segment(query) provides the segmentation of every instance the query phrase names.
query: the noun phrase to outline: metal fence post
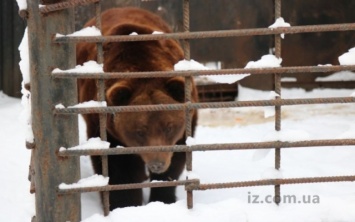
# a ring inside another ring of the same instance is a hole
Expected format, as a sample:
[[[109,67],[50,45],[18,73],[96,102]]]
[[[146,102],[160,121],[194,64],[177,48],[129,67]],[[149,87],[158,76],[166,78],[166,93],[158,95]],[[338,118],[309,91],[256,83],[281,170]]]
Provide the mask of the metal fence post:
[[[34,158],[34,167],[36,206],[36,216],[35,221],[39,222],[72,221],[80,221],[80,194],[68,195],[58,195],[58,185],[63,182],[68,183],[78,182],[80,175],[80,171],[79,158],[65,157],[59,157],[58,152],[60,147],[69,147],[78,144],[78,120],[77,115],[54,115],[54,106],[60,102],[67,106],[72,105],[77,103],[77,88],[75,80],[58,80],[51,77],[51,72],[53,68],[58,67],[62,69],[72,68],[75,64],[75,48],[73,44],[62,45],[53,43],[53,38],[56,33],[61,33],[66,34],[74,31],[74,13],[73,9],[67,9],[43,15],[39,12],[39,0],[28,0],[29,21],[28,19],[29,36],[31,83],[32,124],[35,139]],[[42,3],[53,3],[53,0],[50,2],[42,1]]]

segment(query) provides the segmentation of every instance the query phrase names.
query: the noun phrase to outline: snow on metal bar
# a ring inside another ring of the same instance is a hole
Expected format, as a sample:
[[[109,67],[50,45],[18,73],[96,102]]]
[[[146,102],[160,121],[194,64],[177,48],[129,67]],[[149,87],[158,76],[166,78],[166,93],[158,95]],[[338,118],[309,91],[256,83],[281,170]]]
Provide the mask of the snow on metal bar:
[[[93,156],[110,155],[117,155],[136,154],[146,152],[182,152],[205,151],[210,151],[233,150],[253,150],[259,149],[274,148],[275,146],[285,148],[298,148],[313,147],[318,148],[328,146],[336,146],[355,145],[355,139],[335,139],[331,140],[317,140],[297,141],[293,142],[283,141],[258,142],[242,143],[218,144],[202,144],[189,146],[185,145],[165,146],[157,146],[135,147],[120,148],[100,149],[100,147],[97,149],[66,150],[59,151],[59,156],[82,156],[89,155]]]
[[[59,189],[58,187],[58,194],[63,194],[90,192],[101,192],[118,190],[137,189],[148,188],[163,187],[186,186],[193,184],[195,184],[192,186],[198,186],[200,180],[196,179],[190,179],[192,180],[171,181],[155,181],[147,183],[134,183],[130,184],[112,185],[103,186],[89,187],[76,188],[66,189]]]
[[[107,42],[117,42],[140,41],[149,41],[165,39],[191,39],[214,38],[228,37],[247,36],[265,35],[286,34],[308,33],[317,32],[345,31],[355,30],[355,23],[348,23],[346,24],[316,25],[301,26],[285,27],[281,27],[273,29],[267,28],[242,29],[236,30],[201,31],[193,32],[170,33],[155,35],[150,34],[138,35],[105,36],[66,36],[56,37],[54,40],[55,43],[64,43],[75,42],[73,43],[84,42],[100,43]]]
[[[299,184],[310,183],[314,183],[337,182],[354,182],[355,180],[355,176],[335,176],[331,177],[316,177],[300,178],[278,179],[270,179],[250,181],[235,182],[227,183],[204,184],[201,184],[196,187],[190,187],[195,190],[199,190],[204,191],[202,190],[219,189],[233,188],[244,187],[261,186],[276,185]]]
[[[97,107],[87,108],[58,108],[54,109],[54,114],[79,114],[102,113],[107,113],[107,114],[123,112],[139,112],[148,111],[179,110],[183,110],[187,107],[189,109],[197,109],[218,108],[241,107],[261,106],[290,105],[318,104],[343,103],[355,103],[355,97],[349,97],[336,97],[324,98],[290,99],[268,100],[243,101],[225,102],[199,103],[175,104],[148,105],[122,106]]]
[[[306,66],[286,67],[264,68],[242,68],[232,69],[210,70],[201,70],[179,71],[166,71],[144,72],[92,72],[87,73],[77,72],[57,71],[52,73],[53,78],[67,78],[90,79],[96,79],[98,78],[103,79],[126,78],[157,78],[155,77],[167,78],[176,76],[180,76],[184,77],[189,76],[212,75],[220,75],[243,74],[273,74],[277,73],[284,74],[314,72],[327,72],[350,71],[355,71],[355,65],[337,65],[333,66]]]
[[[73,7],[78,6],[86,5],[99,2],[101,0],[69,0],[71,1],[67,1],[53,4],[42,6],[44,7],[40,7],[39,11],[43,14],[65,9]]]

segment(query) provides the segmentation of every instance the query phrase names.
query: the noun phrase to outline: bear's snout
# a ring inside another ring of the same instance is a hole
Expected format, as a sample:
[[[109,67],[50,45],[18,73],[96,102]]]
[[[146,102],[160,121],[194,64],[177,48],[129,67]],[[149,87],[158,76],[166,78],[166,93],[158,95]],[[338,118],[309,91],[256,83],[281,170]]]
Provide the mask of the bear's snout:
[[[141,157],[150,171],[153,173],[157,174],[161,174],[167,171],[171,163],[171,160],[173,153],[169,152],[160,152],[158,153],[144,153],[140,154]]]
[[[162,173],[166,171],[166,167],[164,162],[158,161],[153,161],[147,164],[147,165],[150,171],[154,173],[158,174]]]

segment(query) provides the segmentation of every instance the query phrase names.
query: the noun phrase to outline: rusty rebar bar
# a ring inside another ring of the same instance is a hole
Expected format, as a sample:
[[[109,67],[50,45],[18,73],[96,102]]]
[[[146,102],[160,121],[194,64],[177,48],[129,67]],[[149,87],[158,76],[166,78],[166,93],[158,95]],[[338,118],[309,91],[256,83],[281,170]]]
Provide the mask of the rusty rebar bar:
[[[139,41],[151,41],[165,39],[190,39],[213,38],[231,37],[246,36],[267,35],[286,34],[294,34],[305,33],[320,32],[343,31],[348,31],[355,30],[355,23],[347,23],[345,24],[317,25],[300,26],[286,27],[280,27],[272,29],[270,28],[259,28],[249,29],[229,30],[207,31],[190,32],[174,33],[169,33],[157,35],[148,34],[140,35],[136,35],[128,36],[130,35],[107,36],[69,36],[55,37],[54,40],[55,43],[66,43],[71,42],[75,43],[82,42],[93,42],[91,43],[100,42],[116,42]]]
[[[108,155],[118,155],[137,154],[147,152],[185,152],[208,151],[237,150],[252,150],[273,148],[276,146],[282,147],[282,149],[289,148],[302,148],[311,147],[318,148],[332,146],[351,146],[355,145],[355,139],[333,139],[331,140],[317,140],[297,141],[293,142],[283,141],[256,142],[242,143],[218,144],[202,144],[190,146],[185,145],[165,146],[156,146],[136,147],[118,148],[102,149],[101,147],[97,147],[97,149],[81,149],[77,150],[67,149],[59,152],[58,156],[82,156],[89,155],[93,156]]]
[[[143,105],[121,106],[98,107],[86,108],[58,108],[54,109],[54,114],[80,114],[103,113],[135,112],[149,111],[178,110],[184,110],[186,106],[190,109],[226,108],[234,107],[271,106],[280,105],[284,106],[293,105],[318,104],[324,104],[347,103],[355,103],[355,97],[331,97],[329,98],[321,98],[291,99],[269,100],[242,101],[220,102],[180,104],[171,104],[149,105]]]
[[[190,5],[189,0],[183,0],[183,23],[184,33],[189,33],[190,31]],[[186,105],[185,107],[185,134],[186,138],[192,136],[192,113],[190,113],[190,111]],[[192,80],[192,76],[185,76],[185,104],[187,104],[191,103]],[[189,61],[191,59],[190,56],[190,43],[189,39],[184,39],[183,44],[184,55],[184,59]],[[188,171],[192,171],[192,152],[186,152],[186,170]],[[191,190],[187,190],[187,205],[188,209],[192,209],[193,207],[193,193]]]
[[[122,185],[112,185],[93,187],[88,187],[65,189],[58,189],[57,193],[61,195],[68,194],[88,192],[98,192],[119,190],[138,189],[147,188],[162,187],[181,186],[185,185],[186,189],[191,190],[196,190],[201,191],[215,189],[224,189],[246,187],[258,186],[283,185],[289,185],[305,183],[315,183],[338,182],[355,182],[355,176],[329,176],[327,177],[316,177],[298,178],[276,179],[268,179],[248,181],[231,182],[227,183],[222,183],[200,184],[200,180],[198,179],[179,181],[156,182],[152,183],[120,184]]]
[[[99,114],[100,136],[101,140],[106,141],[107,139],[106,125],[107,123],[107,114],[103,113]],[[96,82],[97,86],[97,90],[98,100],[101,101],[105,101],[105,80],[103,79],[97,79]],[[95,19],[96,27],[101,31],[102,26],[101,15],[101,1],[99,1],[95,3]],[[103,207],[104,215],[106,216],[108,215],[110,211],[109,204],[109,192],[104,192],[102,193],[103,203]],[[97,53],[97,61],[99,64],[103,64],[104,62],[103,47],[103,43],[99,42],[96,43]],[[102,157],[101,155],[102,174],[103,176],[108,177],[108,157],[104,155]]]
[[[103,79],[132,78],[157,78],[155,77],[167,78],[176,76],[180,76],[184,77],[189,76],[212,75],[220,75],[243,74],[259,75],[266,74],[272,74],[276,73],[287,74],[302,73],[325,72],[351,71],[355,71],[355,65],[336,65],[332,66],[310,66],[288,67],[262,68],[240,68],[232,69],[210,70],[202,70],[180,71],[168,71],[146,72],[106,72],[84,73],[61,71],[57,71],[52,73],[53,78],[67,78],[90,79],[95,79],[99,78]]]
[[[300,178],[278,179],[269,179],[249,181],[235,182],[225,183],[203,184],[201,184],[197,187],[192,187],[192,189],[197,190],[201,190],[222,189],[233,188],[248,187],[257,186],[280,185],[288,185],[306,183],[314,183],[337,182],[354,182],[355,180],[355,176],[335,176],[333,177],[316,177]]]
[[[165,187],[184,186],[192,184],[194,184],[193,188],[194,187],[198,186],[200,180],[194,179],[190,180],[170,181],[159,181],[155,182],[137,183],[128,184],[112,185],[103,186],[89,187],[75,188],[65,189],[59,189],[58,187],[58,194],[68,194],[82,192],[80,193],[87,192],[105,192],[119,190],[137,189],[148,188]]]
[[[274,73],[274,90],[277,95],[274,100],[281,100],[281,75],[280,73],[276,73],[275,75]],[[274,36],[275,42],[274,41],[275,47],[275,56],[278,58],[282,58],[281,51],[282,48],[281,35],[278,34]],[[281,106],[276,104],[275,109],[275,130],[280,132],[281,128]],[[276,170],[280,170],[281,164],[281,147],[275,146],[274,166]],[[281,0],[275,0],[274,3],[274,16],[275,20],[281,17],[281,4],[282,4]],[[279,204],[280,202],[281,189],[280,184],[276,184],[274,187],[274,191],[275,201],[276,204]]]
[[[90,4],[100,2],[100,0],[69,0],[71,1],[67,1],[43,6],[39,8],[40,13],[45,14],[56,11],[71,8],[77,6],[81,6]]]

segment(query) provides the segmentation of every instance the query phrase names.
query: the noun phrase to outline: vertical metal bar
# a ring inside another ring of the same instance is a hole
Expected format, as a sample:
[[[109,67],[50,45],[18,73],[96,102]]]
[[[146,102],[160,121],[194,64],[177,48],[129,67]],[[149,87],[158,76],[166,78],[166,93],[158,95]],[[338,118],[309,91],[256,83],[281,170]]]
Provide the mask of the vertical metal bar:
[[[184,32],[189,32],[190,28],[190,11],[189,0],[183,0],[183,22]],[[192,134],[192,114],[191,114],[189,109],[186,108],[185,110],[186,138],[191,136]],[[191,102],[192,79],[191,77],[185,77],[185,102],[186,104]],[[186,60],[190,60],[190,44],[189,40],[184,40],[183,42],[184,58]],[[192,171],[192,152],[187,152],[186,155],[186,167],[187,171]],[[192,209],[193,207],[193,191],[188,190],[187,193],[187,205],[188,209]]]
[[[29,14],[28,29],[30,68],[31,90],[32,124],[36,147],[33,151],[34,159],[33,165],[36,190],[35,196],[36,206],[36,222],[61,221],[80,221],[81,204],[80,199],[80,194],[61,195],[57,196],[57,188],[60,183],[72,183],[77,182],[80,178],[80,166],[79,157],[59,157],[57,154],[60,147],[70,147],[78,144],[78,119],[77,115],[53,115],[54,106],[59,103],[63,103],[65,106],[77,104],[77,85],[75,80],[59,80],[51,78],[51,72],[54,66],[63,69],[67,69],[75,67],[75,48],[74,44],[61,45],[52,43],[52,38],[55,33],[59,33],[68,34],[74,32],[74,25],[73,20],[74,16],[73,9],[69,9],[63,10],[43,16],[39,12],[39,0],[27,0]],[[47,1],[42,1],[43,4],[47,4]]]
[[[281,107],[282,106],[279,105],[275,106],[275,130],[280,132],[281,128]],[[279,96],[276,97],[276,101],[281,99],[281,74],[275,74],[274,77],[275,91]],[[277,58],[281,58],[281,36],[279,35],[275,35],[275,55]],[[281,165],[281,147],[275,147],[275,169],[279,170]],[[281,17],[281,0],[275,0],[274,7],[275,5],[275,20],[280,17]],[[278,204],[280,203],[280,197],[281,193],[280,189],[280,185],[276,185],[274,189],[275,189],[275,203]]]
[[[30,182],[30,192],[31,194],[35,193],[35,180],[34,176],[35,178],[34,167],[34,150],[32,150],[31,153],[30,165],[29,170],[29,178],[28,178]]]
[[[99,114],[100,131],[100,135],[101,139],[102,140],[106,141],[107,139],[106,127],[107,121],[107,115],[105,114]],[[98,79],[97,82],[98,95],[98,100],[101,101],[105,101],[105,80],[101,79]],[[101,31],[102,26],[101,25],[101,1],[95,3],[95,13],[96,27]],[[106,217],[109,213],[109,192],[102,192],[103,201],[104,209],[104,214]],[[97,61],[99,64],[103,64],[104,60],[103,53],[103,47],[102,43],[97,43]],[[108,158],[107,156],[103,156],[101,157],[102,163],[102,172],[103,176],[108,177]]]

